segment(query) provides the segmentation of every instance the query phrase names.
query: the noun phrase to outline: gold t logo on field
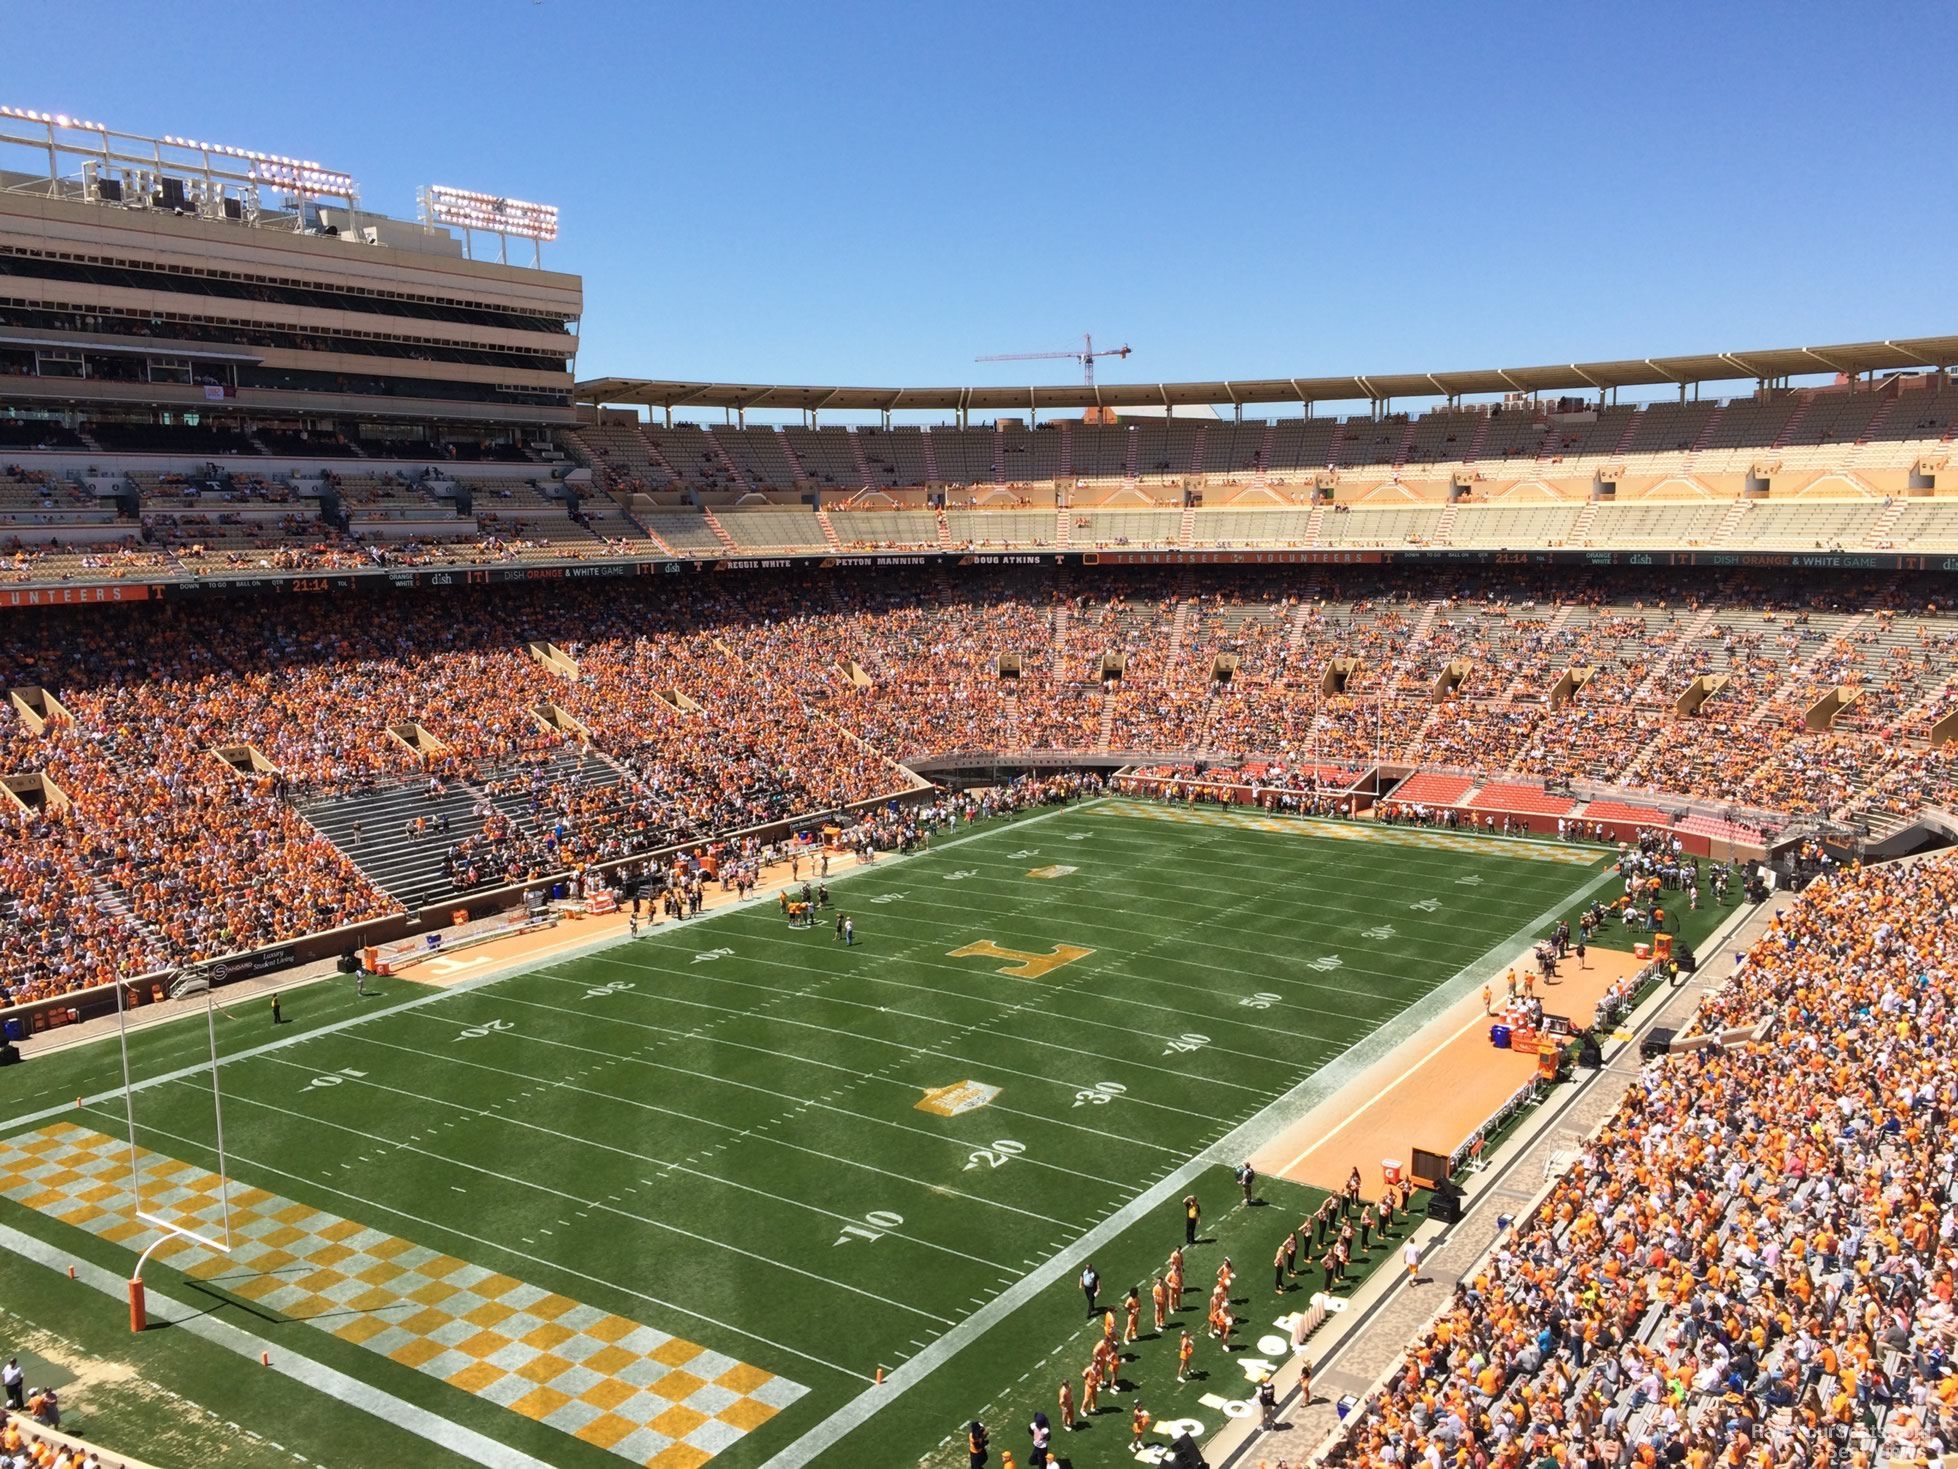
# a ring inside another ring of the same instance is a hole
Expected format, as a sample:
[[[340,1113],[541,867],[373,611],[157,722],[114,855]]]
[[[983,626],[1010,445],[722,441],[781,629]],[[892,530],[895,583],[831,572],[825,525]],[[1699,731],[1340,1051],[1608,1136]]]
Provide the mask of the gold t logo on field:
[[[1001,947],[990,940],[982,940],[950,952],[948,957],[984,957],[1012,961],[999,967],[995,972],[1020,979],[1037,979],[1062,966],[1093,954],[1094,949],[1058,943],[1048,954],[1038,954]]]

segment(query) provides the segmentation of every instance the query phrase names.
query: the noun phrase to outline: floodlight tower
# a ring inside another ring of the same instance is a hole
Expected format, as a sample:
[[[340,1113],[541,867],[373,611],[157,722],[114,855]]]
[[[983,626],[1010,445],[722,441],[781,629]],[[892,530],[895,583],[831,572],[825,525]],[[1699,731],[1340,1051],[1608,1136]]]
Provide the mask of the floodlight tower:
[[[500,263],[508,264],[508,239],[512,237],[531,240],[533,247],[533,266],[541,268],[541,244],[558,238],[558,211],[557,207],[439,185],[428,185],[420,191],[421,214],[424,224],[460,227],[463,233],[465,254],[473,259],[471,239],[473,230],[485,230],[498,236]]]

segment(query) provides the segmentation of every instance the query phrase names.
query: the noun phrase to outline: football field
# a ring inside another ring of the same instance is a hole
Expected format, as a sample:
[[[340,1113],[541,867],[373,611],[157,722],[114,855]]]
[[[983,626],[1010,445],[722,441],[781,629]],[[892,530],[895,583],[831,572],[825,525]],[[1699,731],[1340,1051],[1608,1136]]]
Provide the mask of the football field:
[[[720,1465],[962,1464],[963,1424],[978,1415],[1024,1464],[1024,1422],[1085,1364],[1095,1331],[1074,1280],[1092,1258],[1108,1304],[1161,1268],[1193,1191],[1206,1211],[1185,1310],[1133,1347],[1095,1425],[1056,1444],[1075,1466],[1129,1464],[1129,1408],[1207,1436],[1252,1392],[1246,1368],[1319,1280],[1273,1295],[1270,1253],[1321,1196],[1277,1181],[1243,1208],[1229,1168],[1482,978],[1493,954],[1545,930],[1612,879],[1600,848],[1294,820],[1110,799],[974,826],[913,857],[837,862],[816,928],[792,929],[769,897],[525,972],[462,980],[443,990],[388,978],[363,1002],[343,982],[295,991],[282,1027],[255,1009],[217,1020],[229,1189],[219,1187],[204,1023],[169,1024],[132,1041],[134,1155],[113,1042],[36,1060],[0,1079],[0,1221],[12,1250],[0,1286],[31,1306],[58,1285],[67,1318],[145,1374],[233,1425],[209,1430],[210,1463]],[[162,1327],[131,1338],[112,1290],[157,1233],[133,1213],[134,1209],[234,1243],[228,1255],[167,1241],[144,1271]],[[1224,1253],[1237,1263],[1242,1352],[1202,1340],[1203,1302]],[[1174,1382],[1176,1322],[1199,1336],[1197,1380]],[[97,1413],[94,1436],[113,1446],[114,1415]]]

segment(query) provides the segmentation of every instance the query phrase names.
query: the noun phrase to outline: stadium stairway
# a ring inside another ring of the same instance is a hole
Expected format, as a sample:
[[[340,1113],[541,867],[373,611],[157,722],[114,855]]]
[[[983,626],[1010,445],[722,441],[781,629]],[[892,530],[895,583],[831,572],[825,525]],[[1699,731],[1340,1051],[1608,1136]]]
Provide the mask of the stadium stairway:
[[[443,857],[450,844],[481,832],[484,823],[474,812],[481,794],[476,788],[453,781],[431,799],[424,783],[329,798],[299,806],[299,814],[343,851],[375,886],[408,909],[444,902],[457,894],[443,870]],[[424,818],[435,828],[444,814],[450,819],[449,833],[432,830],[417,839],[406,828],[417,818]],[[359,822],[363,833],[355,841],[352,828]]]
[[[1653,666],[1645,681],[1634,691],[1629,702],[1634,707],[1664,707],[1670,713],[1670,700],[1666,699],[1667,679],[1675,663],[1704,639],[1716,620],[1716,610],[1710,607],[1701,611],[1681,633],[1664,655]]]
[[[1441,606],[1440,601],[1432,600],[1425,603],[1419,618],[1409,633],[1403,646],[1402,658],[1425,645],[1431,634]]]
[[[1275,420],[1267,420],[1261,440],[1256,463],[1256,470],[1251,480],[1255,487],[1262,489],[1268,484],[1270,475],[1277,425]]]
[[[1816,395],[1811,392],[1804,394],[1794,413],[1790,416],[1772,442],[1770,448],[1781,449],[1791,444],[1816,401]]]
[[[1891,535],[1907,507],[1907,500],[1901,496],[1893,496],[1862,538],[1864,543],[1873,547],[1882,547],[1888,544]]]
[[[1599,509],[1599,503],[1595,498],[1586,501],[1577,519],[1573,524],[1567,538],[1566,544],[1578,547],[1587,545],[1591,528]]]
[[[1812,695],[1801,692],[1811,686],[1819,665],[1833,658],[1838,644],[1854,643],[1855,636],[1871,616],[1866,612],[1853,616],[1823,639],[1810,658],[1793,668],[1777,688],[1758,702],[1744,721],[1751,725],[1761,724],[1769,718],[1779,699],[1794,695],[1800,704],[1806,704]],[[1790,715],[1798,721],[1801,710],[1797,709]]]
[[[827,510],[819,508],[816,512],[816,517],[828,547],[832,552],[841,553],[844,549]]]
[[[1714,546],[1722,545],[1735,533],[1752,502],[1742,499],[1737,499],[1730,503],[1722,517],[1708,537],[1707,544]]]
[[[1294,669],[1306,642],[1306,633],[1312,609],[1310,598],[1310,585],[1300,591],[1300,599],[1293,613],[1287,634],[1282,666],[1287,669]]]
[[[757,488],[752,479],[719,441],[710,427],[702,427],[703,437],[715,456],[723,472],[745,491],[752,491]]]
[[[1875,439],[1893,414],[1900,399],[1900,394],[1894,391],[1885,395],[1884,400],[1873,417],[1855,441],[1859,444],[1865,444]],[[1948,431],[1945,437],[1949,437]]]
[[[781,448],[792,469],[798,483],[805,483],[811,478],[792,441],[787,433],[777,433]]]
[[[1173,615],[1164,667],[1174,669],[1180,661],[1189,626],[1194,603],[1194,595],[1189,588],[1189,576],[1187,570],[1179,580],[1176,609]]]
[[[683,483],[682,478],[664,454],[661,446],[642,430],[634,430],[646,451],[648,462],[655,466],[667,476],[667,482],[676,487]]]
[[[1708,448],[1726,411],[1726,404],[1721,404],[1707,417],[1682,464],[1682,470],[1690,470],[1697,455]]]
[[[1392,467],[1396,472],[1406,465],[1416,437],[1416,426],[1418,419],[1414,414],[1408,414],[1406,420],[1404,430],[1394,452],[1392,460]]]
[[[629,523],[636,527],[663,555],[679,560],[678,554],[673,547],[628,508],[621,507],[621,511]]]
[[[873,484],[875,477],[864,447],[862,435],[851,431],[848,436],[859,486],[867,489]]]
[[[702,513],[709,528],[726,549],[731,553],[740,554],[741,548],[736,544],[728,531],[711,510],[703,506]]]
[[[118,887],[98,876],[91,876],[90,886],[99,907],[134,930],[144,935],[159,951],[170,952],[173,948],[153,926],[137,914],[127,900],[126,894]]]

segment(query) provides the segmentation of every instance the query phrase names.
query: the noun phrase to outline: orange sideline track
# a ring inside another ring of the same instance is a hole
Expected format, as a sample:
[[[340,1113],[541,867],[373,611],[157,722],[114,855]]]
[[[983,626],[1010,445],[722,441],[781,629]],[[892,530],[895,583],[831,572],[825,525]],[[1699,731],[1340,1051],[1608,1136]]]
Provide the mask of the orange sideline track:
[[[1407,1164],[1415,1145],[1447,1155],[1535,1073],[1537,1057],[1493,1048],[1487,1036],[1492,1019],[1484,1013],[1479,992],[1450,1008],[1249,1160],[1259,1173],[1335,1191],[1343,1187],[1351,1167],[1359,1166],[1369,1197],[1379,1188],[1381,1160],[1392,1158]],[[1635,972],[1644,963],[1625,951],[1589,950],[1583,970],[1572,956],[1559,963],[1560,977],[1537,987],[1547,1013],[1567,1015],[1576,1026],[1589,1022],[1597,1002],[1616,980]],[[1500,1008],[1505,985],[1500,976],[1490,985]],[[1518,958],[1519,977],[1529,956],[1526,950]]]

